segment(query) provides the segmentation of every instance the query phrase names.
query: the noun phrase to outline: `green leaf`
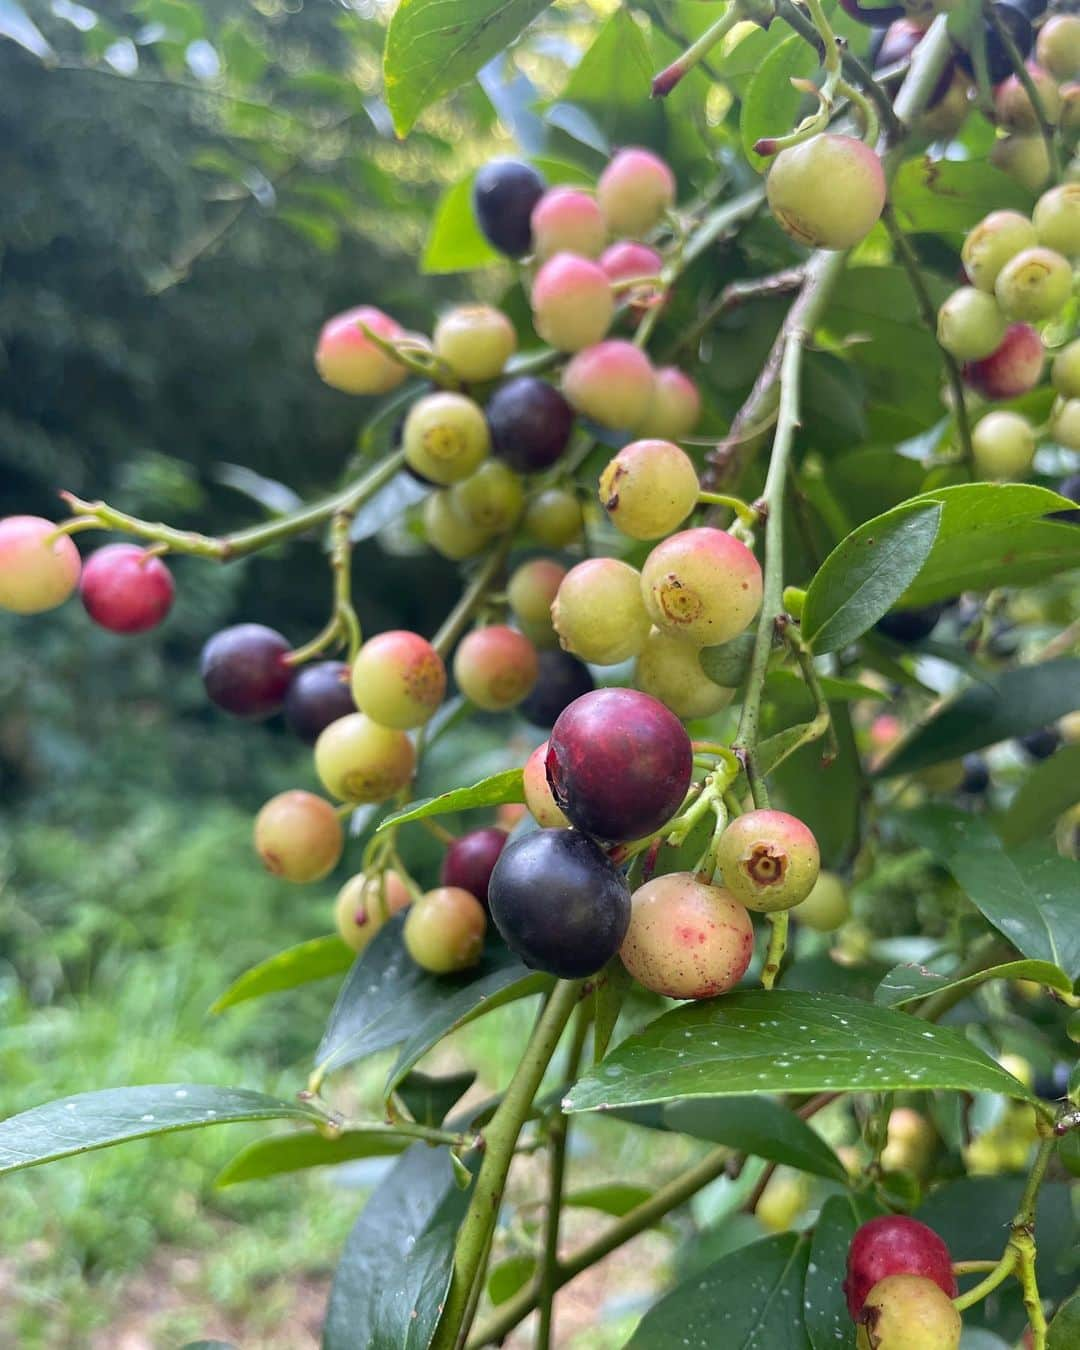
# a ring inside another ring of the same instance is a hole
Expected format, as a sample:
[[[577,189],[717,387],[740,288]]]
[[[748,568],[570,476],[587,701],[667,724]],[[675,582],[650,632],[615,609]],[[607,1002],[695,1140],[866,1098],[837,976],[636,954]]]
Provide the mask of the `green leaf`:
[[[677,1286],[649,1310],[627,1345],[627,1350],[716,1350],[721,1347],[743,1350],[808,1350],[809,1344],[803,1319],[802,1296],[810,1243],[794,1234],[785,1234],[746,1246],[720,1259],[697,1275]]]
[[[1080,1294],[1075,1294],[1062,1305],[1054,1316],[1048,1329],[1047,1350],[1076,1350],[1080,1345]]]
[[[700,656],[701,666],[707,677],[716,683],[729,688],[738,687],[749,672],[755,640],[754,633],[743,634],[722,645],[702,649]]]
[[[622,1217],[649,1199],[653,1193],[649,1188],[626,1183],[614,1182],[580,1189],[566,1195],[564,1201],[566,1206],[596,1210],[615,1217]]]
[[[768,1096],[746,1096],[720,1099],[676,1101],[663,1108],[663,1121],[668,1129],[729,1146],[761,1158],[844,1183],[848,1180],[845,1168],[830,1146],[805,1121]]]
[[[254,1141],[233,1157],[217,1177],[215,1184],[220,1187],[323,1166],[334,1166],[346,1161],[366,1157],[392,1155],[403,1152],[415,1141],[408,1137],[393,1134],[386,1130],[375,1131],[349,1130],[333,1138],[319,1133],[301,1131]]]
[[[439,1077],[416,1072],[409,1073],[397,1086],[397,1092],[414,1119],[417,1123],[433,1127],[440,1126],[455,1104],[469,1089],[476,1080],[476,1072],[468,1070]]]
[[[989,674],[941,705],[931,718],[917,725],[875,772],[876,777],[890,777],[910,773],[961,757],[970,752],[1036,730],[1080,707],[1080,658],[1064,658]]]
[[[803,1308],[807,1333],[812,1350],[831,1350],[851,1343],[851,1320],[842,1286],[846,1271],[848,1248],[858,1227],[882,1212],[868,1196],[836,1195],[828,1198],[822,1207],[813,1235],[803,1296]]]
[[[31,1109],[0,1122],[0,1175],[66,1157],[149,1136],[241,1121],[271,1119],[295,1119],[308,1122],[321,1119],[311,1108],[250,1091],[197,1084],[163,1084],[110,1089],[73,1095]]]
[[[305,983],[342,973],[352,965],[356,954],[336,935],[309,940],[278,953],[246,971],[218,997],[209,1011],[218,1013],[241,1002],[293,988]]]
[[[450,1282],[456,1228],[465,1207],[465,1195],[457,1189],[448,1151],[417,1144],[401,1157],[374,1192],[348,1238],[333,1280],[323,1337],[323,1350],[428,1350]]]
[[[826,700],[830,702],[854,702],[864,700],[884,700],[888,698],[887,694],[858,680],[824,675],[819,674],[819,683]],[[775,670],[767,675],[765,685],[766,696],[775,699],[792,699],[796,698],[812,708],[812,699],[805,683],[799,675],[790,670]]]
[[[572,1087],[563,1107],[573,1112],[671,1101],[680,1097],[719,1097],[761,1093],[954,1089],[997,1092],[1028,1099],[1026,1089],[954,1029],[922,1024],[909,1016],[835,995],[757,990],[675,1008],[630,1037]]]
[[[848,645],[874,625],[906,591],[930,554],[941,520],[941,506],[907,503],[865,523],[846,537],[831,553],[813,579],[807,593],[802,622],[803,636],[816,653],[827,653]]]
[[[398,136],[404,136],[427,107],[471,79],[489,59],[506,49],[532,20],[548,7],[549,0],[401,0],[391,19],[387,33],[383,62],[385,94]]]
[[[784,135],[789,132],[805,96],[792,86],[791,78],[809,78],[817,71],[818,60],[813,48],[797,35],[792,35],[773,48],[761,62],[750,83],[742,103],[740,121],[740,136],[748,162],[760,173],[764,173],[770,162],[769,158],[758,155],[753,148],[760,138]]]
[[[51,61],[56,57],[53,49],[22,7],[13,0],[0,0],[0,38],[7,38],[43,61]]]
[[[440,977],[425,972],[412,961],[405,950],[401,935],[405,915],[397,915],[384,925],[354,965],[336,1001],[315,1059],[322,1075],[376,1051],[406,1042],[391,1075],[391,1089],[428,1049],[451,1030],[492,1009],[546,987],[550,980],[525,968],[501,942],[491,941],[477,967],[461,975]]]
[[[510,1298],[528,1283],[536,1270],[536,1259],[529,1255],[517,1255],[509,1258],[493,1268],[488,1276],[488,1293],[493,1305],[497,1306]]]
[[[476,221],[472,200],[474,173],[447,189],[437,204],[421,263],[421,271],[428,274],[450,273],[483,267],[500,260],[500,256],[487,241]]]
[[[414,820],[447,813],[511,803],[524,802],[523,775],[521,768],[511,768],[494,774],[469,787],[458,788],[434,797],[416,802],[386,817],[380,824],[377,832]]]
[[[900,166],[890,189],[890,197],[902,228],[909,231],[963,236],[991,210],[1010,209],[1029,214],[1033,196],[1012,178],[984,160],[931,159],[924,157],[906,159]]]
[[[1057,750],[1051,757],[1034,765],[1022,783],[1004,815],[998,823],[999,834],[1007,845],[1018,844],[1049,832],[1059,816],[1080,800],[1080,745],[1066,745]]]
[[[651,132],[662,123],[663,111],[650,99],[653,64],[642,29],[634,19],[628,7],[619,6],[605,22],[573,71],[559,98],[560,103],[569,102],[587,111],[609,141],[652,140]]]
[[[924,966],[907,963],[898,965],[888,972],[875,992],[874,1000],[879,1006],[900,1007],[946,989],[972,989],[991,979],[1028,980],[1067,994],[1072,992],[1072,984],[1059,967],[1049,962],[1034,960],[1022,960],[1003,963],[958,979],[945,972],[939,972]]]

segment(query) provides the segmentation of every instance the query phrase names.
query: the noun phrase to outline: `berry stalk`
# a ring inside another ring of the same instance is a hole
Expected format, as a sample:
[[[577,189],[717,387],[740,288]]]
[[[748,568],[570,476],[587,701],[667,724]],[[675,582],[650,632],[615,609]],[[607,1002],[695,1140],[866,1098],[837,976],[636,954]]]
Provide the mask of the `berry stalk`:
[[[1049,117],[1041,94],[1032,78],[1026,62],[1011,32],[999,13],[996,5],[984,0],[983,13],[999,39],[1015,74],[1032,106],[1047,151],[1053,183],[1061,183],[1061,164],[1053,125]]]

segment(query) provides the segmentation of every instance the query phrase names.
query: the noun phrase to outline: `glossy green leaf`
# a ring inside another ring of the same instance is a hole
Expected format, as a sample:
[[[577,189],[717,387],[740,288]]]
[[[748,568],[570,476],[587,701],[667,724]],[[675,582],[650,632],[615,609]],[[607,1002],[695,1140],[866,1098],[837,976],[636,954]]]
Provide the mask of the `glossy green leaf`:
[[[795,1234],[783,1234],[740,1248],[674,1288],[648,1311],[627,1345],[627,1350],[716,1350],[720,1346],[751,1350],[810,1350],[802,1310],[803,1287],[809,1255],[809,1243]]]
[[[943,515],[938,505],[906,503],[866,523],[845,538],[823,563],[808,589],[802,620],[803,636],[816,653],[827,653],[848,645],[874,625],[906,591],[929,556]]]
[[[476,1073],[470,1070],[442,1076],[434,1076],[417,1072],[408,1073],[395,1090],[417,1123],[434,1127],[440,1126],[455,1104],[469,1089],[476,1080]]]
[[[973,989],[990,980],[1000,979],[1033,981],[1063,993],[1072,993],[1072,983],[1057,966],[1049,962],[1034,960],[1022,960],[1003,963],[958,979],[921,965],[900,964],[888,972],[875,992],[874,1000],[879,1006],[898,1007],[921,999],[946,989]]]
[[[830,702],[855,702],[863,700],[882,701],[888,698],[887,694],[856,679],[843,678],[819,674],[819,682],[826,700]],[[808,708],[812,708],[812,699],[806,685],[801,676],[790,670],[776,670],[767,675],[765,685],[765,695],[773,699],[799,698]]]
[[[476,221],[472,201],[473,173],[446,190],[436,207],[421,263],[421,271],[429,274],[448,273],[476,269],[500,260],[500,256],[488,242]]]
[[[528,1283],[536,1269],[536,1259],[532,1256],[523,1254],[510,1257],[492,1268],[489,1274],[487,1287],[489,1296],[493,1305],[497,1306],[510,1298]]]
[[[998,831],[1007,845],[1018,844],[1050,832],[1059,816],[1080,800],[1080,745],[1066,745],[1057,750],[1051,757],[1034,765],[1020,786],[1004,815],[998,823]]]
[[[1027,1098],[1026,1089],[954,1029],[923,1024],[907,1015],[835,995],[759,990],[677,1007],[626,1040],[569,1090],[564,1109],[580,1111],[671,1101],[680,1097],[721,1097],[760,1093],[953,1089],[998,1092]]]
[[[546,8],[550,0],[401,0],[391,19],[387,33],[383,63],[385,95],[398,135],[405,136],[425,108],[471,79],[487,61],[507,48],[530,22]]]
[[[165,1084],[128,1087],[76,1094],[33,1108],[0,1122],[0,1174],[148,1136],[242,1121],[273,1119],[293,1119],[310,1122],[321,1118],[308,1106],[283,1101],[257,1092],[198,1084]]]
[[[51,61],[55,56],[53,49],[22,6],[14,0],[0,0],[0,38],[7,38],[43,61]]]
[[[448,1151],[417,1144],[401,1157],[374,1192],[348,1238],[333,1280],[323,1335],[323,1350],[427,1350],[450,1282],[456,1228],[467,1201],[456,1185]]]
[[[564,1204],[571,1207],[591,1209],[616,1217],[622,1217],[649,1199],[653,1193],[649,1188],[627,1183],[612,1182],[607,1184],[578,1189],[565,1195]]]
[[[882,1212],[867,1195],[833,1195],[824,1202],[814,1230],[803,1296],[803,1309],[808,1338],[813,1350],[831,1350],[851,1343],[851,1320],[842,1286],[846,1271],[848,1249],[858,1226]]]
[[[1064,1303],[1055,1314],[1048,1329],[1047,1350],[1077,1350],[1080,1345],[1080,1292]]]
[[[830,1146],[808,1124],[778,1102],[768,1096],[746,1096],[673,1102],[663,1108],[664,1125],[669,1129],[737,1149],[752,1155],[841,1182],[847,1179],[845,1168]]]
[[[771,159],[759,155],[752,149],[760,138],[785,135],[789,132],[805,96],[791,85],[792,78],[810,78],[818,69],[818,60],[813,48],[794,33],[772,48],[759,65],[749,84],[741,106],[740,135],[744,151],[751,166],[762,174],[767,168]]]
[[[650,97],[653,67],[643,31],[626,7],[619,6],[606,21],[574,69],[559,98],[589,110],[605,133],[612,134],[620,107],[638,112],[647,108]],[[654,120],[654,114],[645,113],[649,120]]]
[[[244,972],[213,1004],[210,1010],[215,1014],[244,1001],[293,988],[305,983],[342,973],[352,965],[356,954],[336,935],[313,939],[282,951]]]
[[[351,1130],[331,1138],[320,1133],[301,1131],[257,1140],[240,1151],[219,1174],[215,1184],[220,1187],[323,1166],[333,1166],[358,1158],[392,1155],[404,1152],[415,1140],[383,1130],[375,1131]]]
[[[1033,196],[1011,177],[984,160],[956,160],[924,156],[906,159],[899,167],[890,190],[890,197],[902,228],[909,231],[942,233],[963,236],[991,210],[1010,209],[1029,214]]]
[[[755,640],[753,632],[747,632],[722,645],[704,648],[700,653],[701,666],[707,677],[722,686],[732,688],[738,687],[749,672]]]
[[[511,768],[494,774],[471,786],[452,790],[435,797],[416,802],[386,817],[379,825],[379,831],[410,821],[452,812],[525,801],[521,768]]]

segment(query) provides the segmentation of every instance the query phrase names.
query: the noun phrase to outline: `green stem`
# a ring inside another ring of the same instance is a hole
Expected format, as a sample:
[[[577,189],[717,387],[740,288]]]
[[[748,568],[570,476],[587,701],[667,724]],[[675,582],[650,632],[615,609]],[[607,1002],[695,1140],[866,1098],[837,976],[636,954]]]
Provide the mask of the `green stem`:
[[[812,654],[798,631],[789,625],[785,630],[785,636],[795,656],[804,680],[814,700],[815,706],[815,724],[823,723],[826,740],[826,748],[822,758],[823,767],[833,763],[839,755],[839,745],[836,731],[813,659]]]
[[[581,981],[558,981],[541,1015],[504,1096],[484,1135],[484,1158],[473,1189],[470,1204],[456,1241],[453,1276],[431,1350],[454,1350],[462,1334],[467,1334],[469,1306],[474,1283],[479,1277],[489,1237],[498,1217],[498,1211],[517,1140],[555,1048],[581,994]]]
[[[392,1123],[359,1119],[336,1119],[331,1122],[337,1132],[347,1131],[413,1138],[435,1145],[445,1145],[457,1149],[466,1149],[475,1146],[476,1139],[468,1135],[425,1126],[417,1123],[404,1120],[396,1121]]]
[[[432,645],[444,659],[463,632],[499,574],[509,553],[513,538],[512,532],[504,535],[489,553],[455,606],[432,639]]]
[[[995,5],[984,1],[983,12],[1001,42],[1016,76],[1032,104],[1042,138],[1046,146],[1053,182],[1061,182],[1061,165],[1053,126],[1048,116],[1044,103],[1027,67],[1025,60],[1008,27],[1002,19]]]
[[[996,934],[988,934],[977,942],[970,954],[951,974],[951,979],[961,981],[972,975],[998,964],[1012,953],[1012,946]],[[971,991],[967,986],[958,987],[954,984],[924,999],[913,1015],[922,1020],[937,1021],[956,1004],[969,995]]]
[[[741,522],[752,528],[756,526],[760,520],[759,512],[740,498],[732,495],[701,490],[698,496],[699,503],[725,507],[731,510]]]
[[[670,93],[686,74],[707,57],[709,53],[744,16],[738,3],[732,0],[725,12],[672,63],[652,80],[652,97],[664,97]]]
[[[1016,1263],[1016,1254],[1012,1248],[1008,1247],[1000,1260],[996,1263],[988,1276],[964,1294],[953,1300],[955,1306],[960,1313],[979,1302],[1000,1285],[1013,1273]]]

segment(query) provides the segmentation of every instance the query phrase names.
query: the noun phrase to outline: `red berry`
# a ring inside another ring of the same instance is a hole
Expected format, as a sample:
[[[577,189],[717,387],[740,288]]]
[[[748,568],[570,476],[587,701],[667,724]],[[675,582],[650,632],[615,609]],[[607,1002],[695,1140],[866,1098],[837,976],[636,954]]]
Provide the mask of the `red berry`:
[[[603,171],[597,184],[597,197],[608,227],[613,234],[640,237],[656,227],[675,200],[676,181],[667,163],[648,150],[631,147],[618,152]]]
[[[482,232],[495,249],[510,257],[521,257],[531,251],[530,215],[545,188],[545,179],[531,165],[508,159],[499,159],[486,164],[476,174],[473,186],[473,205],[477,222]]]
[[[203,647],[200,659],[200,672],[209,698],[218,706],[234,715],[256,719],[268,717],[281,708],[294,674],[293,668],[286,660],[292,648],[281,634],[260,624],[241,624],[222,630],[210,638]]]
[[[818,877],[820,862],[817,840],[807,826],[797,818],[781,811],[760,809],[740,815],[728,825],[721,836],[716,852],[716,864],[722,872],[727,889],[743,904],[756,911],[769,913],[792,908],[808,896]]]
[[[566,449],[574,420],[574,412],[560,392],[547,382],[534,376],[518,376],[501,384],[490,397],[485,410],[494,453],[519,472],[537,472],[554,464]]]
[[[255,847],[267,870],[292,882],[307,883],[323,880],[339,862],[343,848],[343,834],[340,821],[333,807],[323,798],[302,790],[282,792],[266,802],[256,817],[254,832]]]
[[[531,227],[534,251],[538,259],[545,260],[562,251],[596,259],[603,249],[607,233],[603,216],[595,199],[587,193],[575,188],[559,187],[547,190],[532,210]]]
[[[488,711],[504,711],[521,702],[534,687],[538,674],[538,656],[533,644],[522,634],[502,624],[473,630],[460,644],[454,657],[454,675],[462,694],[478,707]]]
[[[497,827],[486,827],[471,831],[455,840],[448,848],[441,865],[440,885],[460,888],[470,893],[486,905],[491,873],[508,838],[507,832]]]
[[[556,802],[575,827],[607,841],[631,841],[655,832],[675,815],[683,801],[690,782],[693,753],[689,737],[680,720],[659,701],[641,692],[620,688],[605,688],[586,694],[565,708],[552,729],[546,763],[548,778]]]
[[[1040,381],[1045,360],[1045,351],[1039,334],[1029,324],[1017,323],[1009,326],[999,347],[987,358],[966,364],[963,369],[964,378],[971,387],[988,399],[1001,400],[1014,398],[1033,389]]]
[[[762,573],[756,558],[745,545],[724,531],[709,527],[698,527],[671,536],[653,548],[642,569],[642,588],[645,606],[653,623],[662,631],[699,647],[722,644],[745,630],[761,607]]]
[[[560,351],[576,352],[600,341],[610,326],[614,313],[614,301],[609,280],[598,263],[566,252],[557,254],[542,265],[533,283],[531,299],[535,328],[540,337]]]
[[[163,621],[172,605],[175,589],[171,573],[159,557],[147,555],[143,548],[133,544],[118,543],[108,545],[92,554],[84,565],[80,582],[80,595],[89,617],[103,627],[117,633],[132,634],[147,631]]]
[[[885,203],[886,183],[880,160],[868,145],[849,136],[824,133],[779,152],[771,164],[766,183],[769,206],[778,224],[792,237],[811,248],[848,249],[861,241],[877,221]]]
[[[55,536],[56,523],[43,518],[23,515],[0,520],[0,609],[21,614],[39,613],[57,607],[67,599],[78,583],[81,563],[77,548],[68,535]]]
[[[418,634],[404,630],[393,630],[369,639],[361,648],[353,665],[351,680],[353,698],[358,709],[383,726],[400,729],[415,728],[428,721],[441,704],[446,688],[446,671],[442,659],[429,642]]]
[[[375,307],[361,306],[336,315],[326,322],[320,333],[315,354],[316,367],[323,381],[335,389],[354,394],[376,395],[390,392],[404,381],[407,371],[405,367],[382,352],[361,330],[360,324],[364,324],[381,338],[390,341],[403,336],[404,330],[397,322]]]
[[[647,414],[654,391],[654,373],[648,357],[634,343],[613,339],[591,345],[578,352],[565,367],[562,378],[562,388],[571,405],[579,412],[603,426],[615,429],[637,428]]]
[[[911,18],[904,18],[893,21],[885,31],[873,63],[875,70],[908,60],[927,31],[925,23]]]
[[[890,1215],[870,1220],[857,1230],[849,1249],[846,1276],[843,1285],[849,1311],[854,1321],[858,1319],[870,1290],[888,1276],[899,1274],[919,1275],[931,1279],[951,1298],[957,1296],[957,1285],[952,1270],[952,1259],[946,1244],[931,1228],[908,1216]]]
[[[298,669],[286,694],[283,711],[289,728],[300,740],[313,745],[326,726],[356,710],[350,687],[350,673],[347,664],[337,661],[323,661],[302,666]]]

